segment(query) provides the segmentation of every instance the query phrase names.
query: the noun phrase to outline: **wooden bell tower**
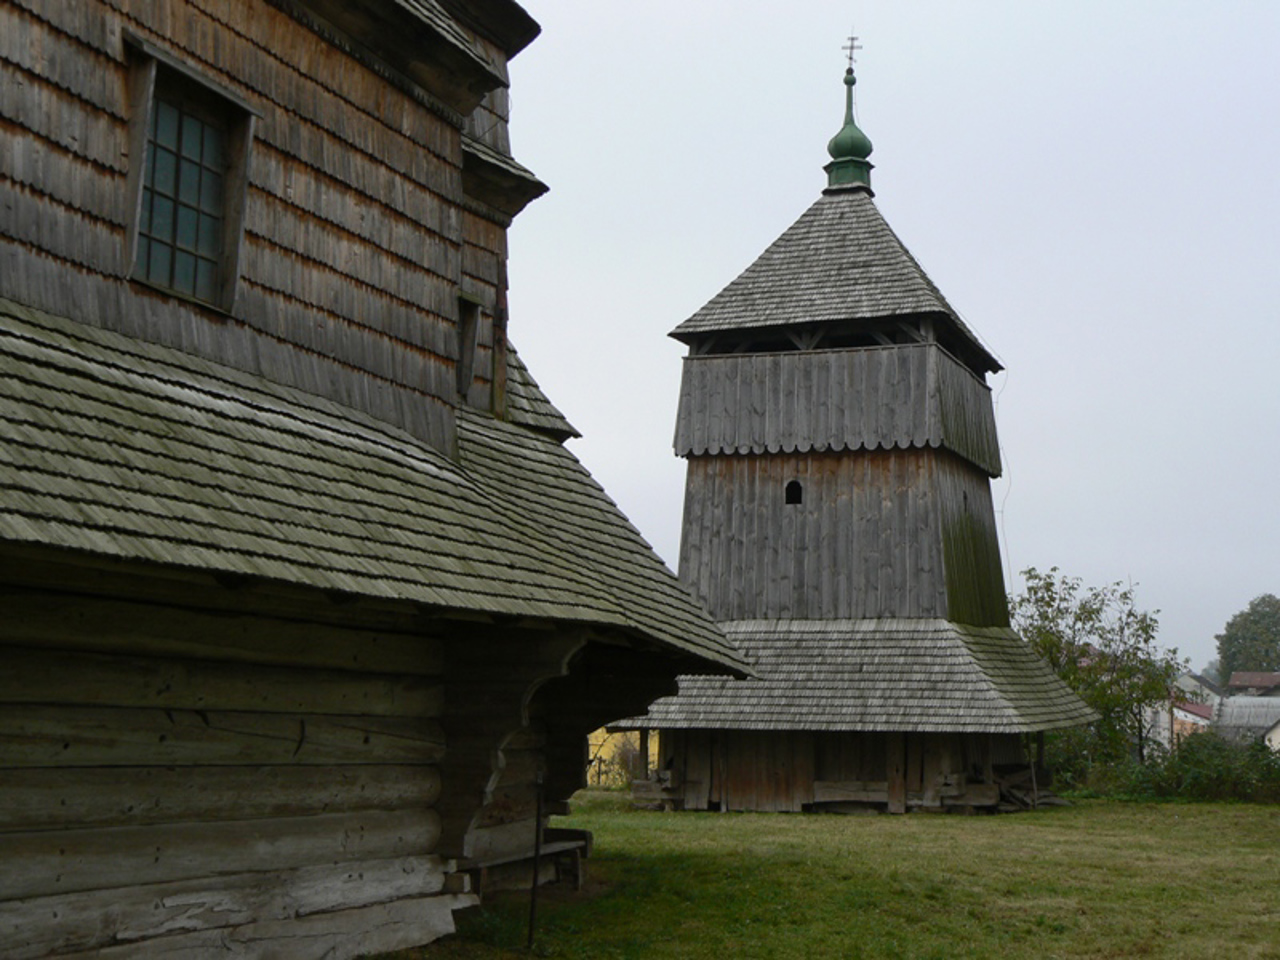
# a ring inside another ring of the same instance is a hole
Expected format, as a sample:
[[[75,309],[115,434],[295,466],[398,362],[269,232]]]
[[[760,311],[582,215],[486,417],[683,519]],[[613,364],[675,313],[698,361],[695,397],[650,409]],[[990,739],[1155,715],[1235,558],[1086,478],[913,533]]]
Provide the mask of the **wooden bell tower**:
[[[675,447],[689,462],[679,571],[718,619],[859,618],[940,618],[978,626],[1009,625],[989,481],[1000,473],[1000,458],[987,375],[1001,366],[960,319],[882,217],[871,198],[869,141],[852,120],[852,70],[846,74],[846,123],[829,145],[828,186],[820,199],[740,276],[671,334],[691,348],[685,361]]]
[[[1022,738],[1029,733],[1088,722],[1092,713],[1010,628],[990,486],[1001,468],[988,375],[1001,368],[885,222],[870,190],[871,143],[853,120],[853,68],[849,68],[844,126],[829,144],[828,183],[820,198],[746,270],[671,334],[687,345],[674,448],[688,463],[679,574],[754,665],[759,679],[681,678],[679,695],[659,701],[627,727],[661,730],[660,777],[645,789],[674,806],[696,809],[796,810],[871,804],[899,813],[913,806],[991,807],[1002,803],[1009,770],[1027,770]]]

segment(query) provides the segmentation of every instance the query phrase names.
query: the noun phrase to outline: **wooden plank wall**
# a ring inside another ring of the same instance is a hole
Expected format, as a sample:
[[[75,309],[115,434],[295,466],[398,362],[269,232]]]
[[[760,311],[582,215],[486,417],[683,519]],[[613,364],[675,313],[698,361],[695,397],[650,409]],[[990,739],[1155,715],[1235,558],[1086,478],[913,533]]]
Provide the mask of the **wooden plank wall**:
[[[822,781],[877,781],[885,779],[886,759],[886,734],[878,732],[824,733],[815,735],[815,778]]]
[[[986,477],[966,463],[954,457],[940,456],[937,464],[938,502],[941,509],[942,552],[946,581],[948,615],[951,620],[971,625],[1008,627],[1009,621],[998,535],[989,483]]]
[[[452,929],[451,911],[469,900],[448,873],[452,866],[432,853],[439,835],[442,688],[440,640],[256,616],[202,613],[174,607],[28,590],[5,590],[0,620],[0,843],[8,869],[0,872],[0,941],[7,959],[55,955],[224,957],[230,950],[238,956],[342,957],[424,943]]]
[[[813,801],[815,749],[813,733],[793,731],[723,731],[720,739],[724,756],[724,780],[721,795],[721,809],[740,811],[799,812]]]
[[[742,355],[688,356],[684,362],[674,450],[680,457],[699,454],[923,447],[946,447],[997,477],[1001,464],[990,391],[986,383],[934,342],[886,347]]]
[[[452,449],[458,290],[490,298],[498,275],[492,255],[506,250],[500,226],[469,223],[464,238],[459,119],[396,88],[279,10],[256,0],[156,0],[148,2],[17,0],[0,8],[0,117],[7,145],[0,155],[0,293],[22,303],[180,348],[320,394],[401,424],[442,449]],[[126,281],[127,173],[139,159],[130,157],[127,29],[145,37],[251,103],[259,113],[251,157],[240,292],[230,320],[219,313]]]
[[[787,618],[944,617],[946,602],[931,451],[910,450],[831,454],[690,457],[688,466],[679,574],[707,604],[715,619]],[[783,492],[792,479],[803,485],[803,503],[786,505]]]
[[[703,599],[716,619],[942,617],[976,625],[1008,625],[989,484],[982,472],[945,451],[927,449],[786,455],[730,455],[691,457],[688,462],[679,575]],[[802,504],[785,504],[785,486],[794,479],[802,485]]]

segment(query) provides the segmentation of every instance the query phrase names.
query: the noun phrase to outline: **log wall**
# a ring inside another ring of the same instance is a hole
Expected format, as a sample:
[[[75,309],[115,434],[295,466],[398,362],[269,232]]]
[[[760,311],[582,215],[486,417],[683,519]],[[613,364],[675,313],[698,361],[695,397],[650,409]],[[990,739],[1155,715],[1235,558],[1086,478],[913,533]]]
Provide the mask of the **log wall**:
[[[505,240],[502,226],[463,209],[461,118],[423,94],[393,84],[281,10],[257,0],[84,0],[17,0],[0,8],[0,121],[7,145],[0,153],[0,294],[37,308],[173,346],[337,400],[403,426],[446,452],[453,449],[459,293],[480,297],[493,317]],[[250,153],[239,292],[229,314],[129,281],[130,172],[141,160],[131,155],[132,102],[130,33],[150,42],[248,103],[258,114]],[[482,323],[476,368],[481,394],[490,375],[492,323]],[[503,102],[486,105],[487,140],[505,143]]]
[[[0,941],[7,959],[54,955],[223,957],[230,950],[244,956],[343,957],[426,942],[452,929],[451,910],[471,901],[451,876],[452,864],[434,853],[440,833],[443,688],[440,639],[313,624],[263,615],[239,616],[54,592],[8,589],[0,598],[0,844],[12,869],[0,872]]]
[[[695,456],[688,463],[679,572],[718,620],[789,618],[945,618],[980,626],[1006,626],[1007,616],[989,482],[983,471],[942,450],[913,449],[831,453]],[[801,503],[786,503],[787,485],[799,483]]]

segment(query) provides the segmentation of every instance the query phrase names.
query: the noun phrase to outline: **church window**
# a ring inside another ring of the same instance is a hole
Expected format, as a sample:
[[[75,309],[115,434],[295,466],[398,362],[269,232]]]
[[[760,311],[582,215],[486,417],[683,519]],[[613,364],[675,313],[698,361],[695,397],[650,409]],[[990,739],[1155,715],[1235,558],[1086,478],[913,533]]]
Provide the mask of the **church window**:
[[[790,480],[785,487],[785,504],[790,505],[802,504],[803,500],[803,491],[801,483],[797,480]]]
[[[143,39],[128,37],[136,58],[133,79],[134,126],[130,153],[142,161],[131,165],[130,180],[136,215],[130,234],[133,279],[229,312],[234,302],[246,188],[246,171],[253,115],[249,107],[223,90],[206,82],[185,65]]]

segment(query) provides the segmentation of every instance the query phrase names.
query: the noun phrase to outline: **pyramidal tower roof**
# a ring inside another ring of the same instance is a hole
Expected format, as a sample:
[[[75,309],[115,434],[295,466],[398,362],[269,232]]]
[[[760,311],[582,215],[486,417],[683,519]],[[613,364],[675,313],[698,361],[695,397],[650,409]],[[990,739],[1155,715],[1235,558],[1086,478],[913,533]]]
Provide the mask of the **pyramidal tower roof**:
[[[690,345],[713,335],[731,332],[830,324],[867,324],[911,317],[936,317],[966,354],[965,361],[984,372],[1000,371],[1001,365],[955,311],[883,217],[874,202],[870,181],[872,143],[854,122],[852,100],[854,77],[851,69],[845,74],[846,104],[844,125],[829,143],[828,184],[821,197],[730,284],[670,333],[675,338]]]

